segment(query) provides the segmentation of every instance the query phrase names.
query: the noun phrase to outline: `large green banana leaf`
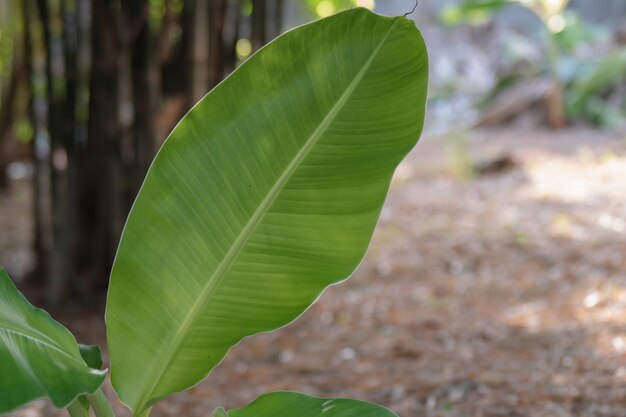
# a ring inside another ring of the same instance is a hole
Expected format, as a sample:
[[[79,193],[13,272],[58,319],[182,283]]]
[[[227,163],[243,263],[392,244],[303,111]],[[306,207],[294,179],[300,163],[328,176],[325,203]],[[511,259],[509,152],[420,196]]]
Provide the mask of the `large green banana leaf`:
[[[31,305],[16,288],[4,270],[0,267],[0,413],[7,412],[38,398],[49,397],[56,407],[66,407],[79,395],[95,392],[104,381],[106,372],[89,368],[82,359],[77,342],[68,330],[49,316],[46,312]]]
[[[113,385],[122,401],[137,415],[161,398],[194,385],[204,378],[243,337],[283,326],[301,314],[327,286],[349,277],[364,255],[384,201],[394,169],[415,144],[423,126],[428,74],[427,52],[420,33],[409,19],[381,17],[365,9],[355,9],[291,30],[259,51],[194,107],[176,127],[156,157],[129,216],[112,271],[106,315]]]
[[[246,407],[225,412],[216,412],[216,417],[397,417],[397,415],[386,409],[377,405],[361,401],[345,399],[324,399],[293,392],[276,392],[263,395]]]

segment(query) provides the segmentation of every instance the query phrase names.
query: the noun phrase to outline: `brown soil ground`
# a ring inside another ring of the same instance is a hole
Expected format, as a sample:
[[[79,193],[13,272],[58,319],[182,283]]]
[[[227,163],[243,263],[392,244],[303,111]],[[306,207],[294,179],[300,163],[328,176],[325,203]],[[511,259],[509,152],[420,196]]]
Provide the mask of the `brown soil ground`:
[[[626,142],[621,138],[590,131],[571,130],[559,132],[499,131],[471,132],[468,144],[462,134],[447,138],[425,138],[399,169],[369,253],[356,274],[344,284],[330,288],[295,324],[276,332],[247,339],[231,351],[224,363],[197,387],[157,404],[154,416],[207,417],[216,406],[238,407],[269,390],[297,390],[320,396],[354,397],[384,404],[404,417],[518,416],[539,417],[611,417],[626,416]],[[19,234],[30,227],[20,206],[28,203],[27,186],[16,184],[9,195],[0,197],[0,261],[18,270],[30,257]],[[61,316],[82,342],[104,343],[102,319],[92,314]],[[483,161],[505,153],[516,162],[511,169],[474,177],[458,177],[472,161]],[[57,416],[46,401],[39,401],[9,416],[16,417]],[[119,416],[128,416],[122,405]]]

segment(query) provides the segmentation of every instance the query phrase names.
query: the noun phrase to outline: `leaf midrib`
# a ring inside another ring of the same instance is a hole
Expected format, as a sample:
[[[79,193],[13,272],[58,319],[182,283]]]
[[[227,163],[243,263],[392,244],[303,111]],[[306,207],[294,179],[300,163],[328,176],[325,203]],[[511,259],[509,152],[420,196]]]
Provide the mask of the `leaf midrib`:
[[[164,375],[171,365],[176,351],[178,351],[193,325],[210,300],[213,293],[234,262],[241,250],[245,245],[291,176],[325,132],[348,100],[366,73],[393,29],[398,19],[394,19],[386,34],[356,76],[323,119],[318,127],[307,140],[304,145],[288,165],[239,234],[211,277],[207,280],[207,284],[199,295],[174,336],[174,341],[162,355],[157,355],[153,363],[166,363],[160,368],[153,367],[149,377],[144,379],[151,384],[150,389],[144,391],[135,413],[141,413],[146,407],[147,403]]]
[[[48,340],[43,340],[36,337],[31,334],[13,328],[5,327],[0,327],[0,332],[5,332],[14,334],[32,341],[45,346],[60,353],[75,362],[82,364],[82,359],[80,360],[72,355],[66,351],[59,345]]]

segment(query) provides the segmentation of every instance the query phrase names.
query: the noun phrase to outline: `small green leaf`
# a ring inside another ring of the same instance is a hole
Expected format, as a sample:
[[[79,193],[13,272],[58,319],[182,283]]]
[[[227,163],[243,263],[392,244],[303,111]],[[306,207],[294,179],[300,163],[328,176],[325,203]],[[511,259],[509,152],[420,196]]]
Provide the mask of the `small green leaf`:
[[[95,345],[89,345],[79,344],[79,347],[81,356],[87,365],[92,369],[101,370],[103,366],[102,352],[99,346]]]
[[[0,267],[0,413],[8,412],[37,398],[48,397],[56,407],[65,408],[80,395],[95,392],[104,382],[106,372],[88,368],[81,356],[77,342],[68,330],[49,316],[45,311],[33,307],[16,288],[4,270]]]
[[[98,370],[102,369],[103,365],[102,353],[100,347],[96,345],[89,345],[79,344],[80,353],[83,359],[87,365],[92,369],[96,369]],[[89,415],[90,404],[88,398],[85,396],[80,396],[78,399],[79,404],[80,404],[87,415]]]
[[[361,401],[346,399],[324,399],[293,392],[276,392],[263,395],[246,407],[229,411],[228,417],[398,417],[397,415],[381,406]]]

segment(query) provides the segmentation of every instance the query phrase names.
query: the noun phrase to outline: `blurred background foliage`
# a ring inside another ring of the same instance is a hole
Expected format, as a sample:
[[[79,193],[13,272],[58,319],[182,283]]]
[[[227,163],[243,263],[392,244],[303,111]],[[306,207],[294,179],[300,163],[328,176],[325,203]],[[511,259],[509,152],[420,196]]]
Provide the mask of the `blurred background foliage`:
[[[106,288],[108,272],[127,213],[154,155],[168,133],[191,106],[260,47],[284,31],[302,23],[353,7],[366,7],[387,15],[402,15],[412,10],[414,0],[18,0],[0,1],[0,189],[14,182],[27,183],[33,195],[26,208],[33,235],[24,240],[31,246],[28,255],[13,256],[18,238],[6,230],[0,233],[0,260],[14,277],[39,288],[49,306],[62,306],[65,300],[93,300]],[[516,124],[560,128],[573,125],[587,125],[614,131],[624,130],[626,115],[626,4],[621,0],[450,0],[421,2],[411,17],[421,27],[430,49],[431,81],[427,134],[450,133],[447,145],[464,174],[471,171],[471,161],[466,157],[465,130],[475,127]]]
[[[6,187],[9,179],[29,179],[32,189],[33,261],[17,276],[42,289],[46,303],[53,308],[70,299],[89,300],[106,288],[109,270],[126,215],[154,155],[168,133],[189,108],[255,51],[285,30],[298,24],[355,6],[374,7],[374,0],[309,0],[302,2],[267,0],[7,0],[0,3],[0,187]],[[2,242],[15,240],[3,232]]]
[[[615,38],[610,27],[597,25],[584,20],[576,9],[568,9],[569,0],[468,0],[461,3],[448,6],[441,13],[441,21],[450,27],[463,24],[477,26],[490,24],[503,9],[512,6],[521,7],[533,13],[541,24],[538,36],[515,36],[505,43],[502,51],[503,61],[497,73],[497,86],[486,95],[483,105],[491,104],[508,91],[520,92],[520,85],[531,83],[539,78],[549,81],[541,86],[549,99],[548,114],[550,125],[557,128],[564,127],[568,119],[588,122],[600,127],[617,130],[623,127],[626,114],[626,46]]]
[[[426,127],[419,146],[398,168],[369,253],[355,280],[327,292],[312,311],[284,330],[244,342],[216,372],[215,378],[156,407],[154,416],[204,416],[212,407],[250,403],[259,393],[287,387],[322,396],[356,397],[387,405],[399,414],[436,417],[489,416],[525,416],[616,417],[625,410],[626,306],[626,115],[626,0],[422,0],[410,17],[417,23],[429,47],[430,85]],[[110,265],[124,220],[154,152],[187,109],[263,44],[292,27],[351,7],[366,6],[384,15],[399,16],[413,10],[414,0],[0,0],[0,262],[35,304],[60,309],[54,313],[84,341],[105,345],[101,314]],[[49,404],[38,402],[11,417],[57,416]],[[320,357],[330,363],[329,372],[319,372]]]

